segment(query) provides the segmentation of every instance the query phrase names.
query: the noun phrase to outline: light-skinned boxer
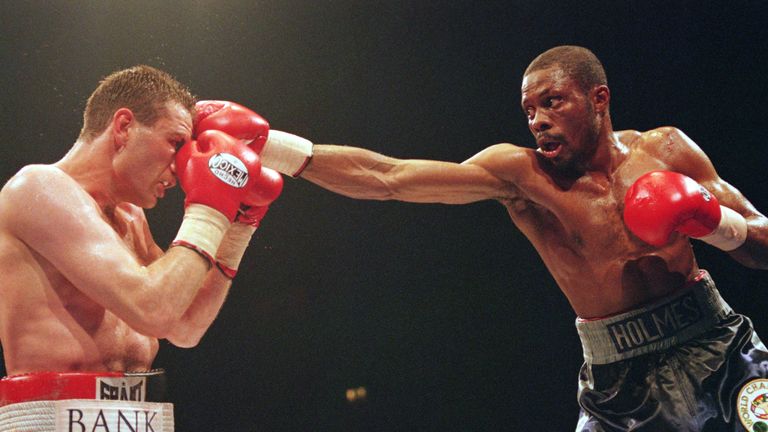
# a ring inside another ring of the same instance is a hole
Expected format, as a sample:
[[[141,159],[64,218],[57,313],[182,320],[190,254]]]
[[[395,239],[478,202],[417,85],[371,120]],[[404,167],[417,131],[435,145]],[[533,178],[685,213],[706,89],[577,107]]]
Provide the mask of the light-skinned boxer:
[[[137,430],[173,430],[173,408],[161,398],[162,373],[152,367],[161,338],[181,347],[196,346],[222,307],[245,249],[268,205],[281,194],[282,178],[273,171],[262,168],[258,154],[225,131],[194,127],[195,99],[186,88],[165,72],[145,65],[114,72],[101,81],[86,103],[82,132],[69,152],[56,163],[25,166],[5,184],[0,194],[0,333],[7,377],[0,381],[0,429],[25,431],[119,429],[122,420]],[[143,209],[153,208],[177,178],[186,195],[184,217],[172,246],[165,251],[154,242]],[[250,130],[254,137],[266,135],[265,121]]]

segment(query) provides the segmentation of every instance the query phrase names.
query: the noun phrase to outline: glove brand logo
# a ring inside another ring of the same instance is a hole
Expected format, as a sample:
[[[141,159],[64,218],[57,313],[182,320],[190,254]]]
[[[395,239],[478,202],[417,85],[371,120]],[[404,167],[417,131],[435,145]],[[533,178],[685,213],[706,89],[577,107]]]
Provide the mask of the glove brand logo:
[[[710,193],[707,189],[702,186],[699,186],[699,191],[702,196],[704,200],[708,202],[711,201],[712,197]]]
[[[209,159],[208,166],[212,173],[218,178],[229,185],[237,188],[241,188],[245,187],[249,177],[247,169],[241,160],[233,155],[226,153],[218,153]]]
[[[736,402],[737,406],[738,416],[743,426],[749,431],[768,431],[768,380],[764,379],[755,379],[745,384],[739,392]]]

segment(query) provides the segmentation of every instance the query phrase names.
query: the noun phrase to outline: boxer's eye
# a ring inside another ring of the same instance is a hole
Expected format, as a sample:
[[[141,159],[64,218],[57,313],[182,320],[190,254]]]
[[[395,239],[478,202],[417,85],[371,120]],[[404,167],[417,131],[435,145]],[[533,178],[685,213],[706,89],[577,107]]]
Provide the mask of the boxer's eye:
[[[545,102],[545,106],[550,107],[555,107],[562,101],[562,97],[558,96],[551,96],[546,98]]]
[[[173,139],[172,144],[177,152],[186,142],[186,140],[182,140],[174,140]]]
[[[533,109],[534,108],[529,108],[525,109],[525,114],[528,119],[528,120],[532,120],[534,117],[535,113]]]

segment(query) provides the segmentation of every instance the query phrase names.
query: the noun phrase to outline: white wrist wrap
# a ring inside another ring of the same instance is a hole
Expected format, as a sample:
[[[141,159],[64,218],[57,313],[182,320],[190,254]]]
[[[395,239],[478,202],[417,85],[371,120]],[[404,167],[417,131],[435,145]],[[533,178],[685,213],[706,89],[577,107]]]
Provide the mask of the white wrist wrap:
[[[239,223],[233,223],[226,232],[216,254],[216,261],[221,265],[233,271],[237,271],[238,268],[246,249],[256,229],[257,228],[250,225]]]
[[[190,204],[185,211],[181,226],[172,245],[179,245],[191,248],[204,255],[210,260],[212,260],[230,223],[226,216],[220,212],[208,206],[197,204]]]
[[[748,230],[747,221],[742,215],[727,207],[721,206],[721,219],[717,228],[711,233],[698,239],[710,244],[724,251],[731,251],[741,246],[746,240]]]
[[[307,164],[312,156],[313,143],[307,139],[288,133],[277,130],[270,130],[268,134],[268,139],[261,154],[261,160],[263,165],[282,173],[293,177],[297,177]]]

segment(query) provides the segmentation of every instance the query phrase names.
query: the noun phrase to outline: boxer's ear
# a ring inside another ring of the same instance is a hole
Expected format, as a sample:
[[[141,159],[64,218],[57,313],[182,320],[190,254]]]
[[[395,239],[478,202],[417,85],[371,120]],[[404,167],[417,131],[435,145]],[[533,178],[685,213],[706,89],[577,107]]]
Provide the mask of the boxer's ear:
[[[135,117],[132,111],[127,108],[121,108],[116,110],[112,117],[110,124],[113,138],[114,151],[119,154],[124,148],[128,140],[131,126],[135,123]]]
[[[607,111],[609,105],[610,99],[610,89],[605,85],[600,85],[593,88],[590,93],[590,98],[596,112],[601,114]]]

